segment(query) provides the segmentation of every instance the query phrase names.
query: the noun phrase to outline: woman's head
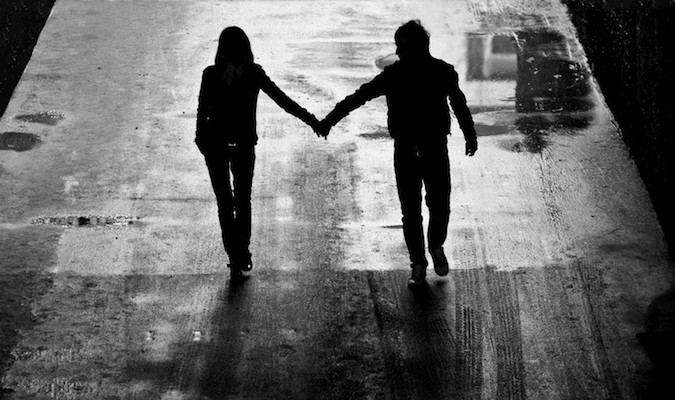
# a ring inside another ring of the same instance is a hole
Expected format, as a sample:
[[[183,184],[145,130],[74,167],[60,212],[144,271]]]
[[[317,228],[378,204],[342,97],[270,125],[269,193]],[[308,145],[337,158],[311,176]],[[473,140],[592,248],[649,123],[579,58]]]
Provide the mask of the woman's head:
[[[395,41],[397,48],[396,53],[402,60],[430,56],[429,49],[429,34],[421,24],[419,20],[411,20],[398,28],[395,34]]]
[[[231,26],[226,28],[221,32],[215,61],[216,65],[225,65],[229,63],[231,64],[238,65],[244,63],[252,63],[254,59],[251,48],[250,42],[247,36],[241,28],[235,26]]]

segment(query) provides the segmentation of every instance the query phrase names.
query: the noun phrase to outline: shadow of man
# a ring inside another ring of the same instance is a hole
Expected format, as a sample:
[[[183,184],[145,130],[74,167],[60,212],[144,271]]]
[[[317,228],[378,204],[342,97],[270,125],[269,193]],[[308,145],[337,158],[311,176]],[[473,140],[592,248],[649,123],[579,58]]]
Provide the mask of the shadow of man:
[[[671,387],[672,373],[675,368],[675,286],[670,290],[654,299],[648,308],[645,326],[647,330],[637,335],[640,342],[653,364],[652,377],[649,389],[649,398],[659,399],[672,397]]]

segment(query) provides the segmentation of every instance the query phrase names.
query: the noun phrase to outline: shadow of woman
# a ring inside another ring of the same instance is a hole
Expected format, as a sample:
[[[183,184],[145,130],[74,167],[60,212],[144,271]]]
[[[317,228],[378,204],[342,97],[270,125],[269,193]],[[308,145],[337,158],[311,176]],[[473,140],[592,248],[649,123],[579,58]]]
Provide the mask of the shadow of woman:
[[[211,324],[213,331],[212,340],[206,353],[204,374],[200,384],[200,393],[208,398],[221,399],[238,394],[240,390],[241,382],[239,381],[237,368],[241,363],[243,347],[243,339],[247,333],[251,318],[251,314],[253,294],[253,282],[245,280],[242,281],[231,281],[227,287],[220,293]]]

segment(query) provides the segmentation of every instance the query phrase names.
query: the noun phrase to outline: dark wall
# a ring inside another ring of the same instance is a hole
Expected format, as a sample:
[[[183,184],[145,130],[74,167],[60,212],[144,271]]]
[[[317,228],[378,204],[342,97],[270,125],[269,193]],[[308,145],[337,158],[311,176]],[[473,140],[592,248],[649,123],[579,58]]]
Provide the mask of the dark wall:
[[[0,0],[0,116],[4,113],[10,98],[29,60],[40,33],[48,17],[55,0]]]
[[[579,39],[585,50],[593,73],[617,122],[649,192],[670,246],[671,250],[675,249],[675,213],[669,209],[675,204],[675,174],[669,172],[675,169],[675,143],[673,136],[675,107],[671,105],[675,87],[673,79],[674,64],[675,16],[675,2],[658,0],[562,0],[569,8],[571,18],[578,31]]]

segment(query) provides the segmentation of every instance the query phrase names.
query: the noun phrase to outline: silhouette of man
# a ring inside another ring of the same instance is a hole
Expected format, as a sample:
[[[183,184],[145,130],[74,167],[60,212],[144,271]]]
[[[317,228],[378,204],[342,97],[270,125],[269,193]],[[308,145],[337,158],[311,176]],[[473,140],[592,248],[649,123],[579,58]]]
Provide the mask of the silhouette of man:
[[[352,111],[375,97],[385,95],[388,108],[388,130],[394,141],[394,165],[399,198],[402,210],[404,238],[410,255],[412,273],[408,284],[413,287],[425,284],[428,262],[426,258],[421,209],[421,190],[424,183],[426,191],[426,203],[429,210],[428,245],[436,273],[442,277],[449,272],[448,262],[443,250],[449,221],[451,184],[447,140],[451,123],[448,104],[449,99],[465,138],[465,154],[472,157],[477,150],[477,139],[470,111],[467,106],[465,97],[458,84],[458,76],[453,66],[429,55],[429,34],[417,20],[412,20],[399,27],[395,34],[396,52],[400,60],[385,68],[379,75],[337,104],[319,125],[319,132],[326,137],[331,127]]]

